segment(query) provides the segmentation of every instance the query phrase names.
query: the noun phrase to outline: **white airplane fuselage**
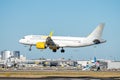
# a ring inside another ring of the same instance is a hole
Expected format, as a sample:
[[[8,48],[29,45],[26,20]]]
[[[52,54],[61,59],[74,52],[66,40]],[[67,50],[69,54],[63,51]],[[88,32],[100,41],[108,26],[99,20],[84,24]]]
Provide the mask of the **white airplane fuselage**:
[[[21,39],[19,41],[20,43],[25,45],[36,46],[37,49],[37,44],[38,44],[38,46],[44,45],[46,47],[40,48],[38,47],[40,49],[46,49],[44,48],[48,47],[54,51],[52,52],[56,52],[57,49],[62,48],[61,52],[64,52],[63,48],[65,47],[69,47],[73,48],[78,47],[82,47],[89,46],[102,43],[106,42],[106,40],[101,39],[101,37],[103,29],[103,25],[101,25],[97,27],[89,36],[85,37],[74,37],[66,36],[68,37],[64,36],[51,36],[51,37],[43,35],[29,35],[25,36]],[[51,39],[49,40],[47,41],[49,42],[46,42],[48,37]],[[39,42],[41,43],[39,44],[38,42]]]
[[[91,40],[85,37],[72,37],[58,36],[53,36],[51,37],[52,39],[55,43],[56,44],[60,46],[58,47],[73,47],[71,48],[76,47],[82,47],[94,45],[96,44],[92,41],[94,40]],[[26,36],[22,39],[19,40],[19,42],[25,45],[28,45],[35,46],[37,42],[45,42],[46,40],[46,38],[43,38],[46,36],[42,35],[29,35],[27,36]],[[100,43],[104,43],[106,41],[101,39],[100,42]]]
[[[87,39],[82,37],[83,38],[79,37],[71,37],[57,36],[52,36],[51,38],[55,43],[56,44],[60,46],[61,47],[81,47],[91,45],[95,43],[91,42],[89,42],[91,41]],[[27,45],[36,45],[37,42],[45,42],[46,40],[46,38],[44,38],[44,35],[27,35],[29,36],[25,36],[23,40],[22,38],[19,42],[24,44]]]

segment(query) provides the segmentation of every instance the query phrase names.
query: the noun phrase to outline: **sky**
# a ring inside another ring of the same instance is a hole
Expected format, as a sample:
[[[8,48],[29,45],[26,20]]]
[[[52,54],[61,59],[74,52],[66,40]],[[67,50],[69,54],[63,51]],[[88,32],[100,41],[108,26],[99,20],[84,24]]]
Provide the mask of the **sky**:
[[[85,60],[92,59],[95,57],[94,56],[99,59],[103,59],[120,60],[120,35],[119,37],[120,31],[120,0],[0,0],[0,51],[7,50],[15,51],[17,50],[21,52],[21,54],[27,57],[27,59],[36,59],[41,58],[54,59],[58,59],[63,58],[68,59],[70,58],[74,60]],[[81,48],[65,48],[65,52],[63,55],[59,50],[55,53],[48,49],[44,50],[40,50],[33,47],[31,52],[28,51],[29,46],[26,47],[18,42],[23,36],[32,34],[39,35],[44,34],[42,35],[47,35],[51,32],[49,31],[54,31],[54,36],[74,36],[81,37],[86,36],[94,30],[97,26],[97,25],[101,23],[105,23],[105,26],[102,38],[106,40],[107,40],[107,42],[103,44]]]

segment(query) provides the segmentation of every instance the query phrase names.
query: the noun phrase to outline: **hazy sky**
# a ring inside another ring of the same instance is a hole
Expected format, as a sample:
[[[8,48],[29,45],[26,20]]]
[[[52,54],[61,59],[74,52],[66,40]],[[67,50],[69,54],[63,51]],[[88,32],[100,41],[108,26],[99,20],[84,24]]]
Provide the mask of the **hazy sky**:
[[[28,59],[33,59],[42,57],[47,58],[55,59],[64,57],[66,59],[71,58],[76,60],[81,59],[89,59],[94,57],[95,55],[97,58],[112,59],[120,60],[120,9],[120,0],[0,0],[0,51],[5,50],[17,50],[21,51],[21,54],[26,55]],[[106,23],[103,34],[103,38],[107,40],[107,43],[99,45],[96,48],[93,46],[81,48],[65,48],[66,52],[63,54],[60,53],[60,50],[57,51],[57,53],[54,53],[50,50],[49,49],[41,51],[42,50],[37,49],[34,47],[32,47],[32,51],[30,53],[28,50],[29,47],[26,47],[18,42],[23,36],[31,34],[43,34],[48,35],[50,31],[54,31],[54,35],[58,36],[86,36],[100,23]]]

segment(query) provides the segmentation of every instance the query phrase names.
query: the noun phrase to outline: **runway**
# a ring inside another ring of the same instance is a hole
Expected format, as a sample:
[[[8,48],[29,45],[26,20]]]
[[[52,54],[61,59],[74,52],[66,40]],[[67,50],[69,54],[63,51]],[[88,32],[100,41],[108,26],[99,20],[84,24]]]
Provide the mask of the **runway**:
[[[103,71],[98,72],[90,71],[6,71],[4,72],[0,72],[0,79],[5,80],[9,80],[7,79],[12,80],[120,80],[120,74],[119,70],[118,72],[111,71],[113,72],[110,71],[108,71],[102,72]]]
[[[51,77],[49,78],[0,78],[0,79],[5,80],[9,80],[7,79],[12,80],[120,80],[120,78],[116,78],[118,77],[115,78],[116,77],[113,78],[97,78],[89,77],[75,78],[70,78],[66,77],[68,78],[64,77],[63,78],[57,77]]]

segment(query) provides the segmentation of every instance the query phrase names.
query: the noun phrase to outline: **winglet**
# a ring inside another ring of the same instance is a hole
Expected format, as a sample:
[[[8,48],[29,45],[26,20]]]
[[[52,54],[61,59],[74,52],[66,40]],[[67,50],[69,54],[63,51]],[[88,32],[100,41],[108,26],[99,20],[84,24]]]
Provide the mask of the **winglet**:
[[[53,31],[51,31],[49,35],[49,37],[53,36]]]
[[[46,39],[48,37],[52,37],[53,36],[53,32],[52,30],[48,36],[42,36],[43,39]]]

